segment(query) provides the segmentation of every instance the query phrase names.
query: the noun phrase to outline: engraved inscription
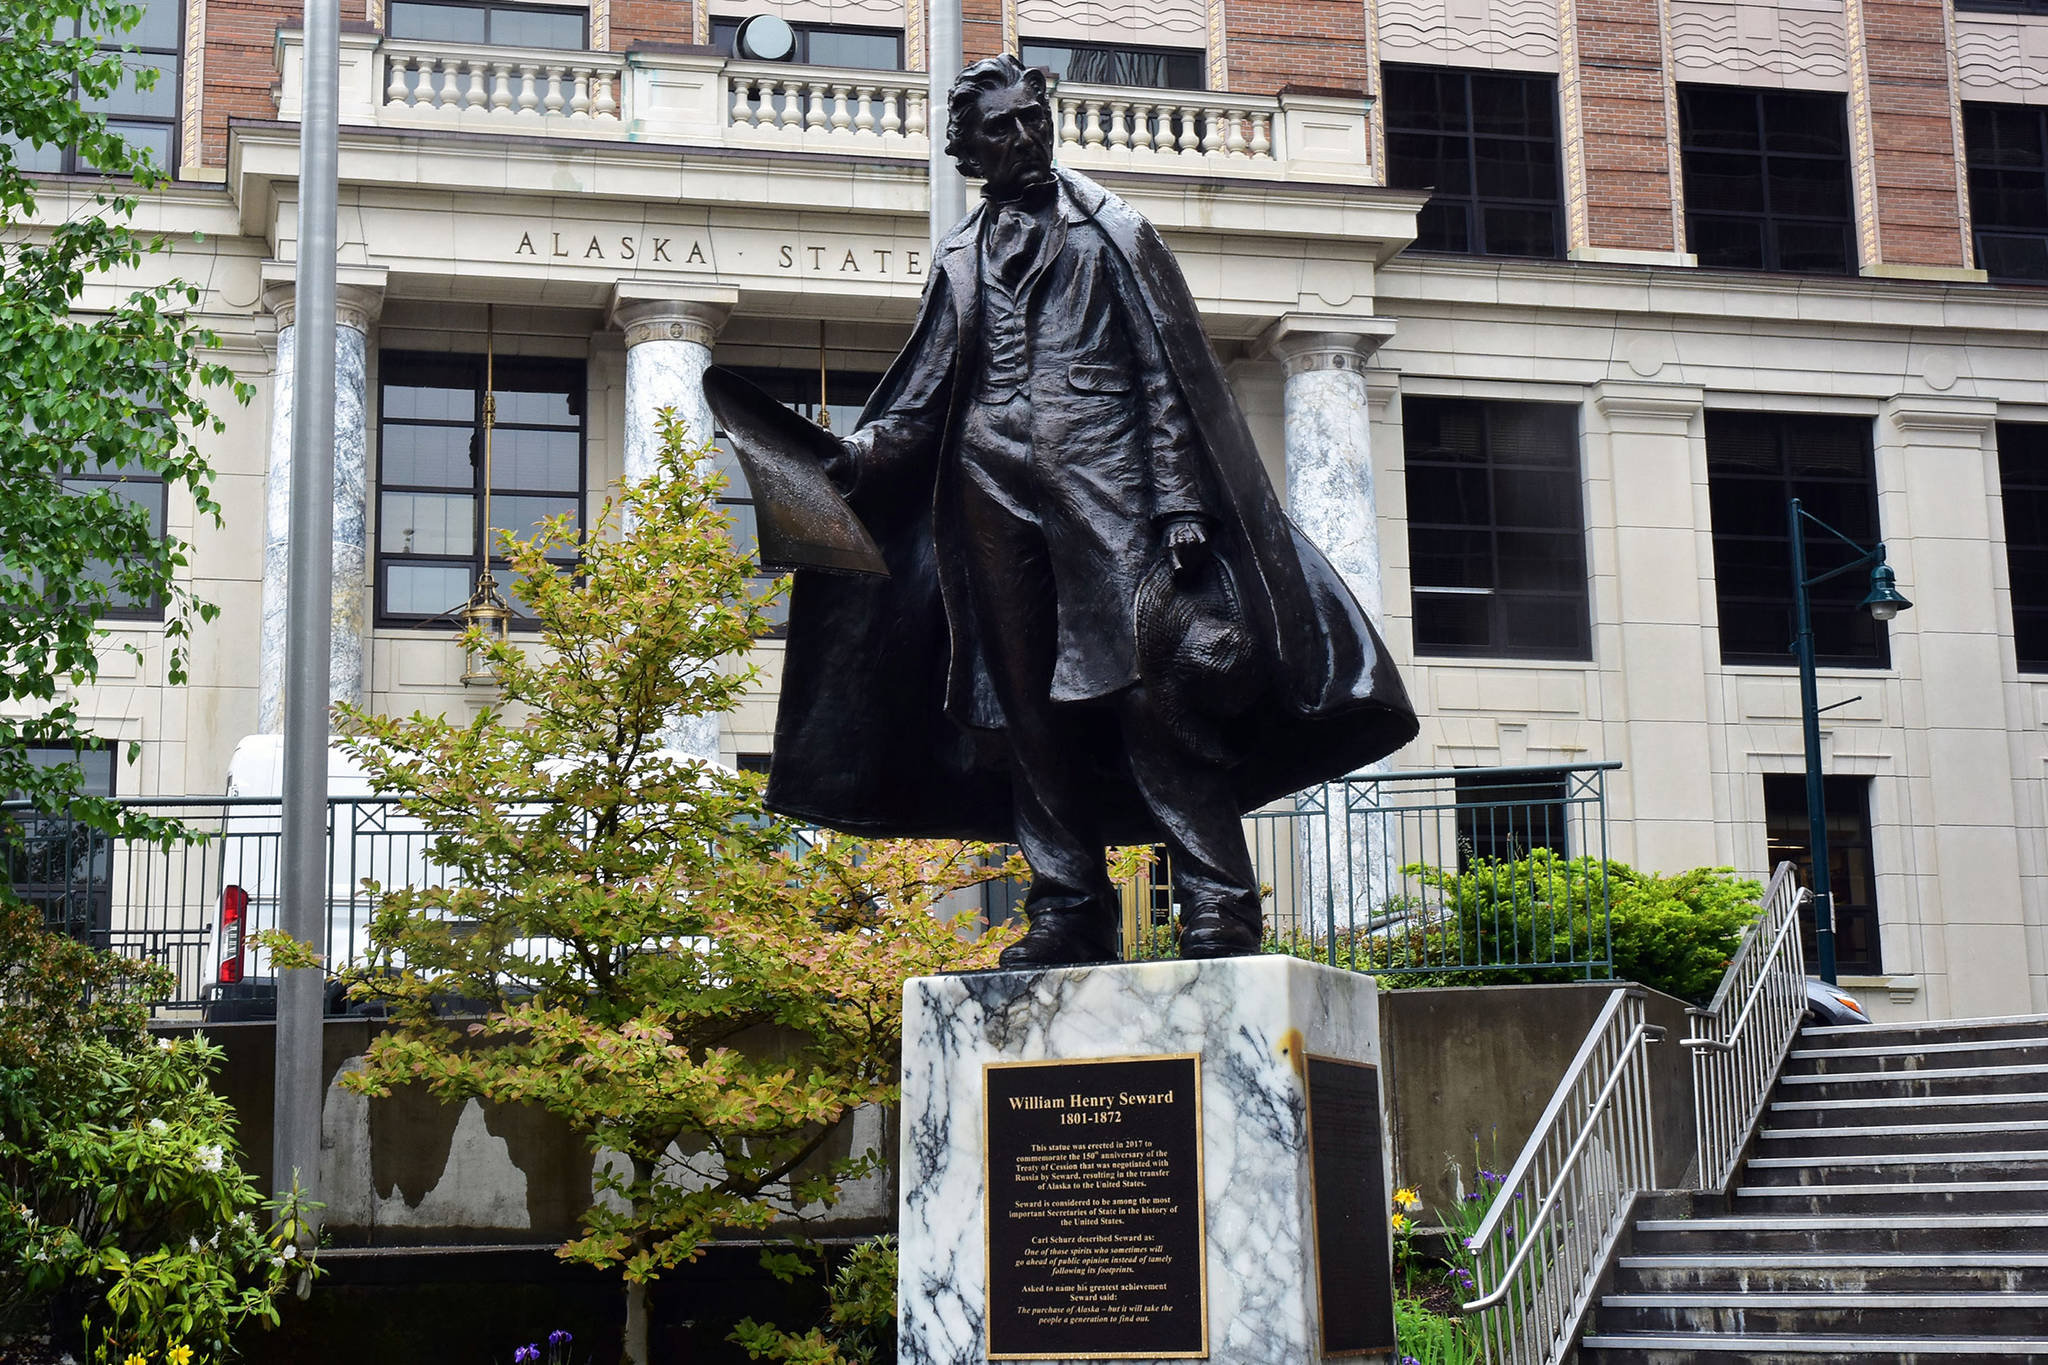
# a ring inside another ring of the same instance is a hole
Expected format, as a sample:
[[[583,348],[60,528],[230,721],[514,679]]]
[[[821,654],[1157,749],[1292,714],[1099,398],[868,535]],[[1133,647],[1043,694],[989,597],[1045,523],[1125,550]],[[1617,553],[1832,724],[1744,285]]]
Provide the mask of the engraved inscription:
[[[1191,1057],[989,1067],[986,1071],[990,1358],[1186,1358],[1207,1355],[1200,1171],[1198,1062]]]

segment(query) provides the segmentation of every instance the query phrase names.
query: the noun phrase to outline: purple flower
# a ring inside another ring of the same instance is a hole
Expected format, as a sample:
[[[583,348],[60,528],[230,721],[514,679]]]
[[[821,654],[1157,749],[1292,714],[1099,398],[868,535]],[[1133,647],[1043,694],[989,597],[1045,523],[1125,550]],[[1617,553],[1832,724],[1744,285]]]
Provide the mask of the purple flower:
[[[1406,1355],[1401,1356],[1399,1365],[1421,1365],[1421,1363],[1417,1358]]]
[[[532,1365],[540,1360],[540,1352],[537,1344],[529,1344],[515,1350],[513,1359],[515,1365]]]
[[[572,1334],[565,1330],[557,1330],[550,1333],[547,1340],[550,1346],[559,1347],[569,1344],[573,1339]]]

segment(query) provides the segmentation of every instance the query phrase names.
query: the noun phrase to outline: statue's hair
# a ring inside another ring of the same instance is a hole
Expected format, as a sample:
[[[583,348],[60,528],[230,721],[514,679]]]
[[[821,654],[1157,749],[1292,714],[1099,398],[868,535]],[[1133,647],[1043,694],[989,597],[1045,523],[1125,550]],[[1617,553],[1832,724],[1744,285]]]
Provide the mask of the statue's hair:
[[[945,153],[956,160],[964,175],[980,176],[983,170],[968,147],[967,136],[974,126],[977,102],[984,93],[1023,84],[1051,114],[1045,77],[1042,70],[1025,66],[1014,54],[1005,53],[968,65],[954,81],[949,94]]]

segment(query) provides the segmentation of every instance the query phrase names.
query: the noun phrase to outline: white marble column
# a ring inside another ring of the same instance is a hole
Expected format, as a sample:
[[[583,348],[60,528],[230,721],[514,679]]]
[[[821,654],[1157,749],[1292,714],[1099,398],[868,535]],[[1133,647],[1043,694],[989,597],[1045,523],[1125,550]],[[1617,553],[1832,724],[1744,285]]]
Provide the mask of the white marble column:
[[[1382,626],[1384,606],[1370,435],[1370,409],[1365,364],[1392,331],[1392,319],[1288,314],[1267,330],[1258,347],[1284,366],[1283,418],[1288,512],[1298,527],[1329,559],[1377,629]],[[1302,878],[1301,930],[1314,938],[1328,932],[1332,912],[1338,932],[1362,927],[1379,912],[1392,888],[1387,868],[1389,841],[1386,820],[1369,809],[1351,809],[1367,791],[1332,783],[1313,795],[1328,811],[1328,818],[1301,821],[1305,846],[1296,850]]]
[[[691,442],[710,442],[714,432],[713,418],[703,392],[703,380],[719,330],[730,313],[736,294],[644,292],[634,285],[621,284],[615,296],[611,317],[624,333],[626,352],[622,465],[624,481],[632,485],[653,476],[658,467],[660,413],[671,409],[682,419]],[[678,717],[663,734],[664,747],[711,761],[719,757],[719,727],[717,717]]]
[[[367,532],[367,335],[381,305],[382,290],[343,284],[337,288],[336,373],[332,567],[333,577],[329,702],[367,702],[368,553]],[[259,727],[262,733],[280,733],[283,720],[286,599],[292,465],[293,391],[295,372],[295,307],[291,285],[277,283],[266,288],[264,301],[279,323],[267,470],[262,607],[259,641]]]

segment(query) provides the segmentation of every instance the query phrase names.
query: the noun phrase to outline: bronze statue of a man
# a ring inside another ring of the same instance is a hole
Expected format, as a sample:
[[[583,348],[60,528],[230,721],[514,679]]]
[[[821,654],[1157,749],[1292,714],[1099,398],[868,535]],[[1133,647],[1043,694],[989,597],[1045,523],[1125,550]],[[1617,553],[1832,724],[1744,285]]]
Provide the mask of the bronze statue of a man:
[[[1336,572],[1283,514],[1174,258],[1150,225],[1119,198],[1053,162],[1054,126],[1043,75],[1007,55],[967,67],[951,90],[947,152],[984,185],[983,200],[939,246],[914,333],[827,468],[881,549],[888,578],[796,574],[768,799],[773,808],[835,827],[881,835],[1015,840],[1032,868],[1027,931],[1002,957],[1013,968],[1117,959],[1120,902],[1103,864],[1106,844],[1164,842],[1182,915],[1181,955],[1211,958],[1259,951],[1262,911],[1241,812],[1385,756],[1417,733],[1412,709],[1381,641]]]

